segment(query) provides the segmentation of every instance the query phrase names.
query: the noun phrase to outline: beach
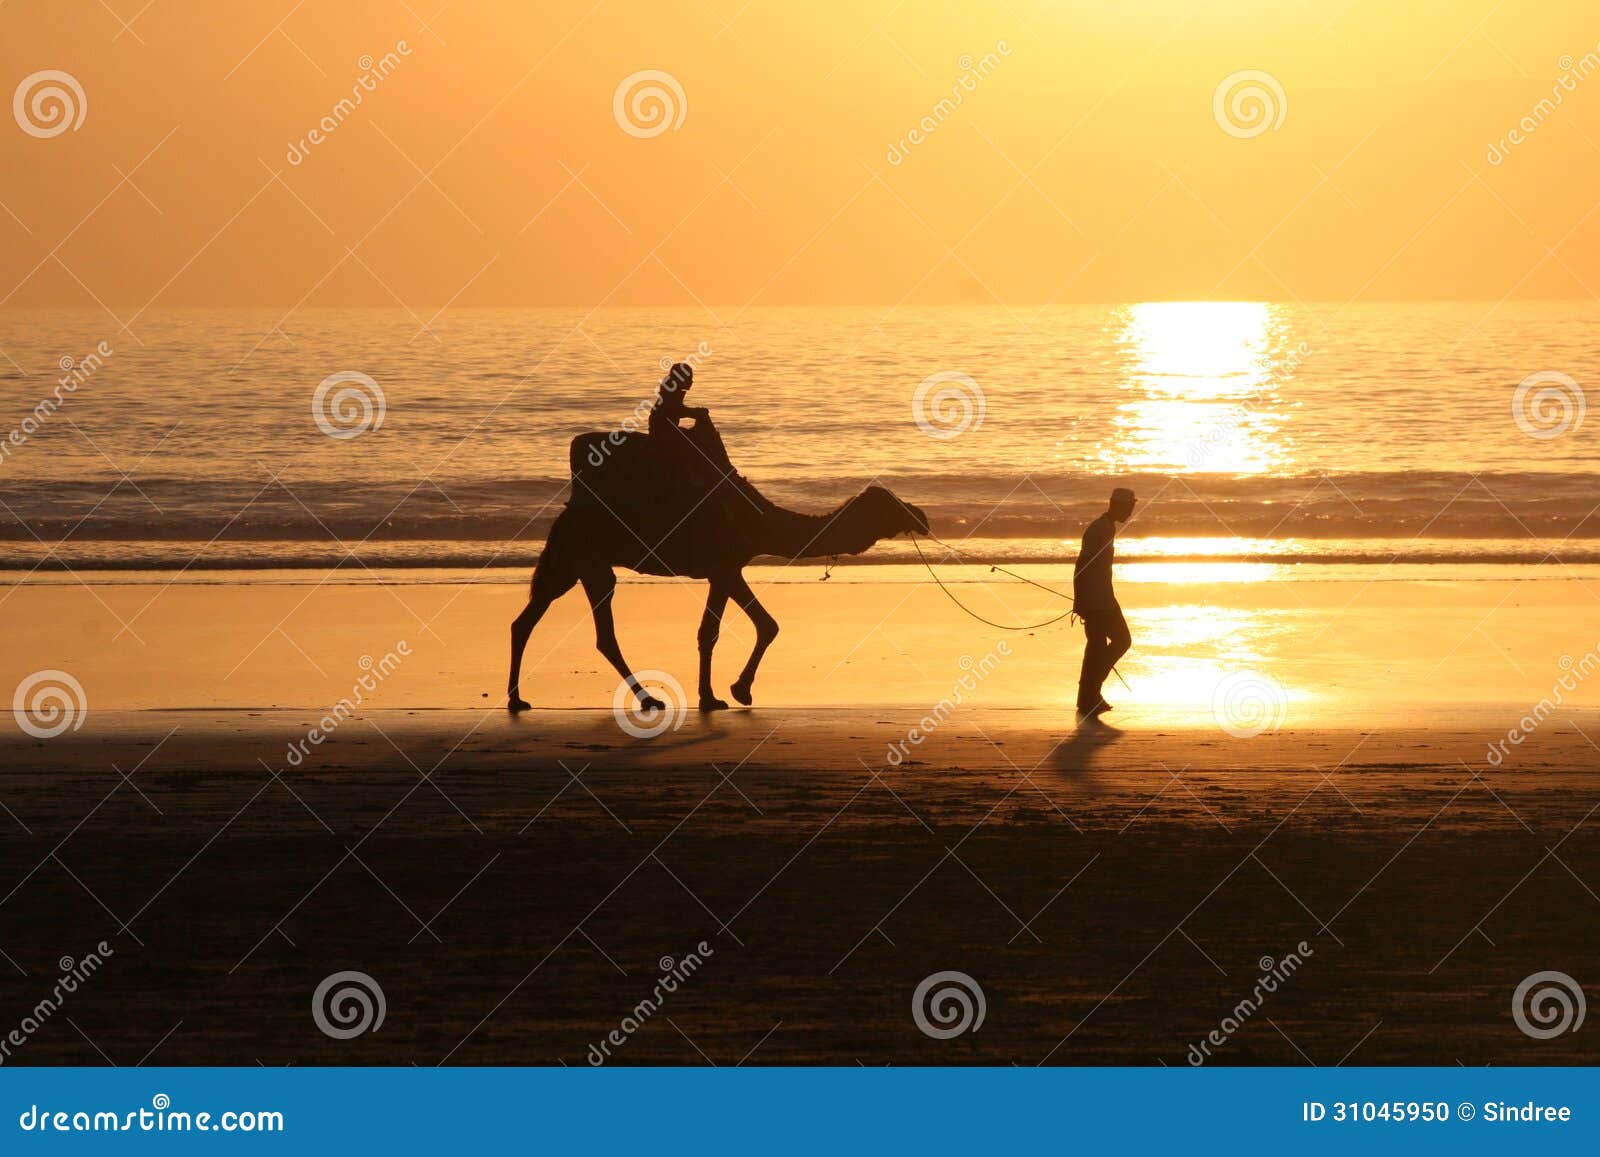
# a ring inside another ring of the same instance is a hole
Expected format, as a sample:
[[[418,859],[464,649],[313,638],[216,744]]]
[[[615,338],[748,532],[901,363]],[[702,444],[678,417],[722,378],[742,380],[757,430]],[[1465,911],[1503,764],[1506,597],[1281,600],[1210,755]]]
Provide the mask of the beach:
[[[503,711],[504,637],[524,593],[510,574],[334,573],[42,576],[0,590],[13,644],[0,660],[6,686],[43,666],[83,674],[78,726],[48,739],[6,728],[0,790],[9,838],[0,844],[0,1010],[20,1021],[49,990],[62,959],[109,947],[103,967],[18,1049],[13,1063],[758,1064],[1517,1064],[1596,1063],[1591,1033],[1534,1039],[1513,1018],[1512,991],[1537,971],[1584,974],[1596,907],[1600,689],[1584,681],[1593,575],[1557,563],[1447,581],[1418,568],[1245,572],[1126,568],[1119,579],[1135,639],[1107,728],[1077,728],[1069,713],[1082,634],[1064,624],[1031,632],[984,628],[910,568],[752,568],[753,587],[783,625],[747,709],[646,719],[649,738],[623,730],[579,593],[560,601],[533,638],[523,689],[536,708],[514,718]],[[618,629],[629,661],[692,688],[701,586],[638,581],[618,589]],[[310,1009],[319,981],[351,969],[381,985],[389,1016],[380,1030],[342,1041],[317,1030]],[[982,990],[982,1026],[946,1040],[920,1030],[912,999],[922,981],[944,971],[963,973]],[[987,617],[1046,618],[1053,596],[954,565],[940,570],[961,600]],[[751,632],[731,615],[717,654],[719,686],[742,664]]]

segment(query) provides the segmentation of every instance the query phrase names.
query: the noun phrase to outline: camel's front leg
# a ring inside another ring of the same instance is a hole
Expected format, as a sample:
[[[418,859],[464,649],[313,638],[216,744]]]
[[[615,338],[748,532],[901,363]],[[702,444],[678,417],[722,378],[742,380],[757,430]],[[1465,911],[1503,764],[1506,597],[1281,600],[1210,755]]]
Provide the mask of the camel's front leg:
[[[778,624],[756,597],[744,577],[740,573],[729,587],[728,593],[748,615],[756,629],[756,641],[751,654],[739,679],[731,688],[732,695],[742,705],[749,706],[752,702],[753,683],[762,657],[779,632]]]
[[[729,597],[729,592],[725,583],[713,579],[697,637],[699,652],[699,707],[701,711],[726,710],[729,705],[715,695],[712,685],[712,662],[714,649],[719,637],[722,617]]]
[[[608,567],[583,574],[581,581],[591,604],[596,634],[597,649],[614,667],[637,697],[641,711],[648,712],[666,709],[667,705],[650,693],[637,679],[621,653],[615,630],[612,600],[616,584],[615,576]]]

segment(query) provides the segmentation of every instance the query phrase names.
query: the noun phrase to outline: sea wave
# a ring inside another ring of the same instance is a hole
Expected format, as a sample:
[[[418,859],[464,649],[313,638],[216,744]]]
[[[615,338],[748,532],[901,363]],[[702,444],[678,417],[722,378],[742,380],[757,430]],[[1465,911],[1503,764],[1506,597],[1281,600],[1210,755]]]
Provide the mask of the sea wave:
[[[1533,541],[1600,539],[1592,474],[1425,472],[1282,476],[1025,474],[957,475],[908,470],[872,477],[835,478],[820,484],[792,477],[754,480],[772,499],[798,509],[825,512],[869,484],[885,485],[928,512],[935,534],[947,538],[1039,539],[1074,538],[1102,508],[1112,485],[1132,485],[1142,500],[1130,529],[1135,536],[1222,536],[1245,539],[1522,539],[1529,558],[1540,554]],[[157,477],[145,479],[22,481],[5,486],[0,544],[146,543],[153,557],[173,554],[161,543],[321,543],[337,554],[344,544],[386,542],[480,544],[541,541],[567,499],[566,477],[454,480],[438,483],[349,483],[325,481],[194,479]]]
[[[358,577],[385,571],[509,572],[523,582],[544,546],[540,538],[508,540],[372,540],[337,543],[326,540],[188,541],[69,540],[62,543],[0,542],[0,572],[22,575],[75,572],[234,573],[261,571],[343,571]],[[1142,537],[1130,531],[1118,541],[1118,563],[1136,579],[1138,569],[1184,564],[1223,563],[1275,566],[1279,572],[1333,566],[1360,568],[1404,566],[1600,566],[1600,543],[1577,539],[1395,538],[1338,539],[1156,536]],[[1033,564],[1070,565],[1078,550],[1074,539],[953,536],[949,538],[891,539],[861,556],[793,562],[772,558],[755,559],[753,565],[785,569],[921,567],[973,567],[984,573],[989,567]]]

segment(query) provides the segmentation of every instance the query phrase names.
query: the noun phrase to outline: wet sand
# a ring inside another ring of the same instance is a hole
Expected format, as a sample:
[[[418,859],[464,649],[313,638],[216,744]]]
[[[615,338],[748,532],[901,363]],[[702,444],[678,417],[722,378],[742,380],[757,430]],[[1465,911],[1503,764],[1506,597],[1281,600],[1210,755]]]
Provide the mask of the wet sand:
[[[1211,703],[1150,704],[1163,660],[1226,666],[1228,658],[1159,633],[1164,607],[1142,591],[1132,616],[1153,650],[1119,701],[1119,729],[1075,730],[1058,707],[1010,708],[1026,643],[919,744],[906,739],[961,670],[955,629],[878,638],[855,620],[912,591],[872,588],[806,638],[794,611],[759,687],[779,702],[707,717],[683,712],[654,739],[621,732],[593,658],[553,648],[535,663],[543,688],[578,686],[600,707],[505,712],[429,703],[430,687],[473,667],[484,691],[497,674],[504,588],[423,588],[398,594],[463,608],[434,620],[454,670],[421,646],[362,708],[294,763],[288,755],[360,669],[351,657],[402,631],[386,592],[322,587],[284,635],[272,634],[244,667],[271,695],[221,680],[203,703],[195,672],[223,674],[306,588],[232,595],[238,613],[207,618],[207,588],[171,588],[147,611],[172,619],[141,646],[103,621],[59,665],[82,672],[90,706],[82,728],[45,740],[9,728],[0,740],[0,1031],[24,1020],[54,985],[59,964],[107,942],[114,954],[6,1063],[582,1063],[611,1030],[628,1033],[608,1063],[1185,1064],[1192,1045],[1232,1022],[1209,1063],[1532,1064],[1600,1062],[1591,1031],[1533,1040],[1512,1019],[1512,991],[1531,973],[1557,969],[1592,984],[1600,879],[1600,715],[1577,694],[1494,766],[1485,754],[1551,682],[1536,655],[1590,622],[1547,589],[1514,593],[1537,607],[1498,671],[1478,651],[1506,639],[1490,611],[1508,590],[1441,588],[1407,596],[1412,622],[1458,625],[1454,663],[1443,628],[1394,639],[1377,664],[1407,695],[1291,695],[1263,733],[1243,739],[1222,731]],[[372,975],[386,997],[382,1028],[342,1041],[317,1029],[311,999],[322,979],[347,969]],[[983,1025],[946,1041],[924,1034],[912,1013],[918,982],[945,970],[969,974],[984,993]],[[837,660],[855,630],[862,662],[891,662],[905,678],[853,674],[834,708],[791,703],[803,663]],[[1304,641],[1258,601],[1253,669],[1290,673]],[[1069,693],[1076,638],[1040,633],[1035,685]],[[27,594],[18,637],[40,631],[40,607],[103,616],[83,589]],[[641,1018],[640,1003],[704,941],[699,969]],[[1293,952],[1297,969],[1241,1018],[1239,1004]],[[120,586],[94,591],[126,617],[150,594]],[[627,590],[631,605],[693,598],[688,587]],[[1363,640],[1333,635],[1316,671],[1332,670]],[[809,585],[772,591],[771,603],[839,596]],[[1441,671],[1433,699],[1412,694],[1430,664]]]
[[[934,734],[915,760],[890,768],[868,756],[904,733],[904,722],[876,711],[764,711],[690,720],[657,740],[620,739],[609,713],[381,713],[345,722],[310,767],[283,770],[281,735],[295,713],[144,713],[107,719],[101,731],[6,746],[0,943],[8,954],[0,1005],[20,1019],[51,986],[55,961],[108,939],[116,955],[20,1052],[14,1063],[267,1063],[579,1063],[653,991],[663,957],[679,961],[705,941],[704,964],[613,1052],[613,1063],[1184,1063],[1189,1050],[1251,994],[1265,961],[1304,951],[1298,970],[1214,1052],[1216,1063],[1596,1063],[1593,1033],[1530,1040],[1511,1019],[1511,991],[1533,971],[1592,972],[1600,857],[1596,826],[1594,719],[1551,722],[1499,769],[1483,766],[1478,735],[1456,720],[1360,732],[1283,730],[1246,740],[1175,730],[1062,736],[1040,712],[976,711]],[[381,1030],[340,1042],[316,1030],[310,998],[323,977],[349,968],[376,977],[388,1002]],[[953,969],[975,977],[987,1001],[983,1027],[947,1041],[924,1036],[912,1017],[912,994],[923,977]]]

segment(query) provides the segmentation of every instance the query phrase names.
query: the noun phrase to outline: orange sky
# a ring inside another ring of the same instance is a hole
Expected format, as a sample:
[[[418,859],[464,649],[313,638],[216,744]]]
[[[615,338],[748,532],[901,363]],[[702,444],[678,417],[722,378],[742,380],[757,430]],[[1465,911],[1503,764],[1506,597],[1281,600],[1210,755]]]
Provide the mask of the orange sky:
[[[87,108],[80,128],[41,138],[0,120],[0,290],[6,307],[109,305],[125,321],[143,309],[175,305],[619,305],[1110,301],[1175,298],[1315,300],[1592,296],[1600,287],[1600,71],[1574,82],[1553,111],[1533,108],[1600,40],[1593,0],[1330,0],[847,2],[351,0],[12,0],[0,7],[0,71],[7,93],[39,69],[65,70],[83,87]],[[612,110],[618,82],[644,68],[670,72],[686,97],[682,126],[647,139],[624,132]],[[1246,68],[1268,72],[1285,94],[1282,125],[1247,139],[1222,131],[1212,110],[1218,82]],[[359,81],[363,53],[378,58],[404,41],[410,52],[295,165],[286,155]],[[963,76],[962,56],[996,55],[956,108],[934,109]],[[1532,114],[1536,128],[1492,165],[1488,146]],[[891,164],[889,148],[928,115],[935,128]]]

